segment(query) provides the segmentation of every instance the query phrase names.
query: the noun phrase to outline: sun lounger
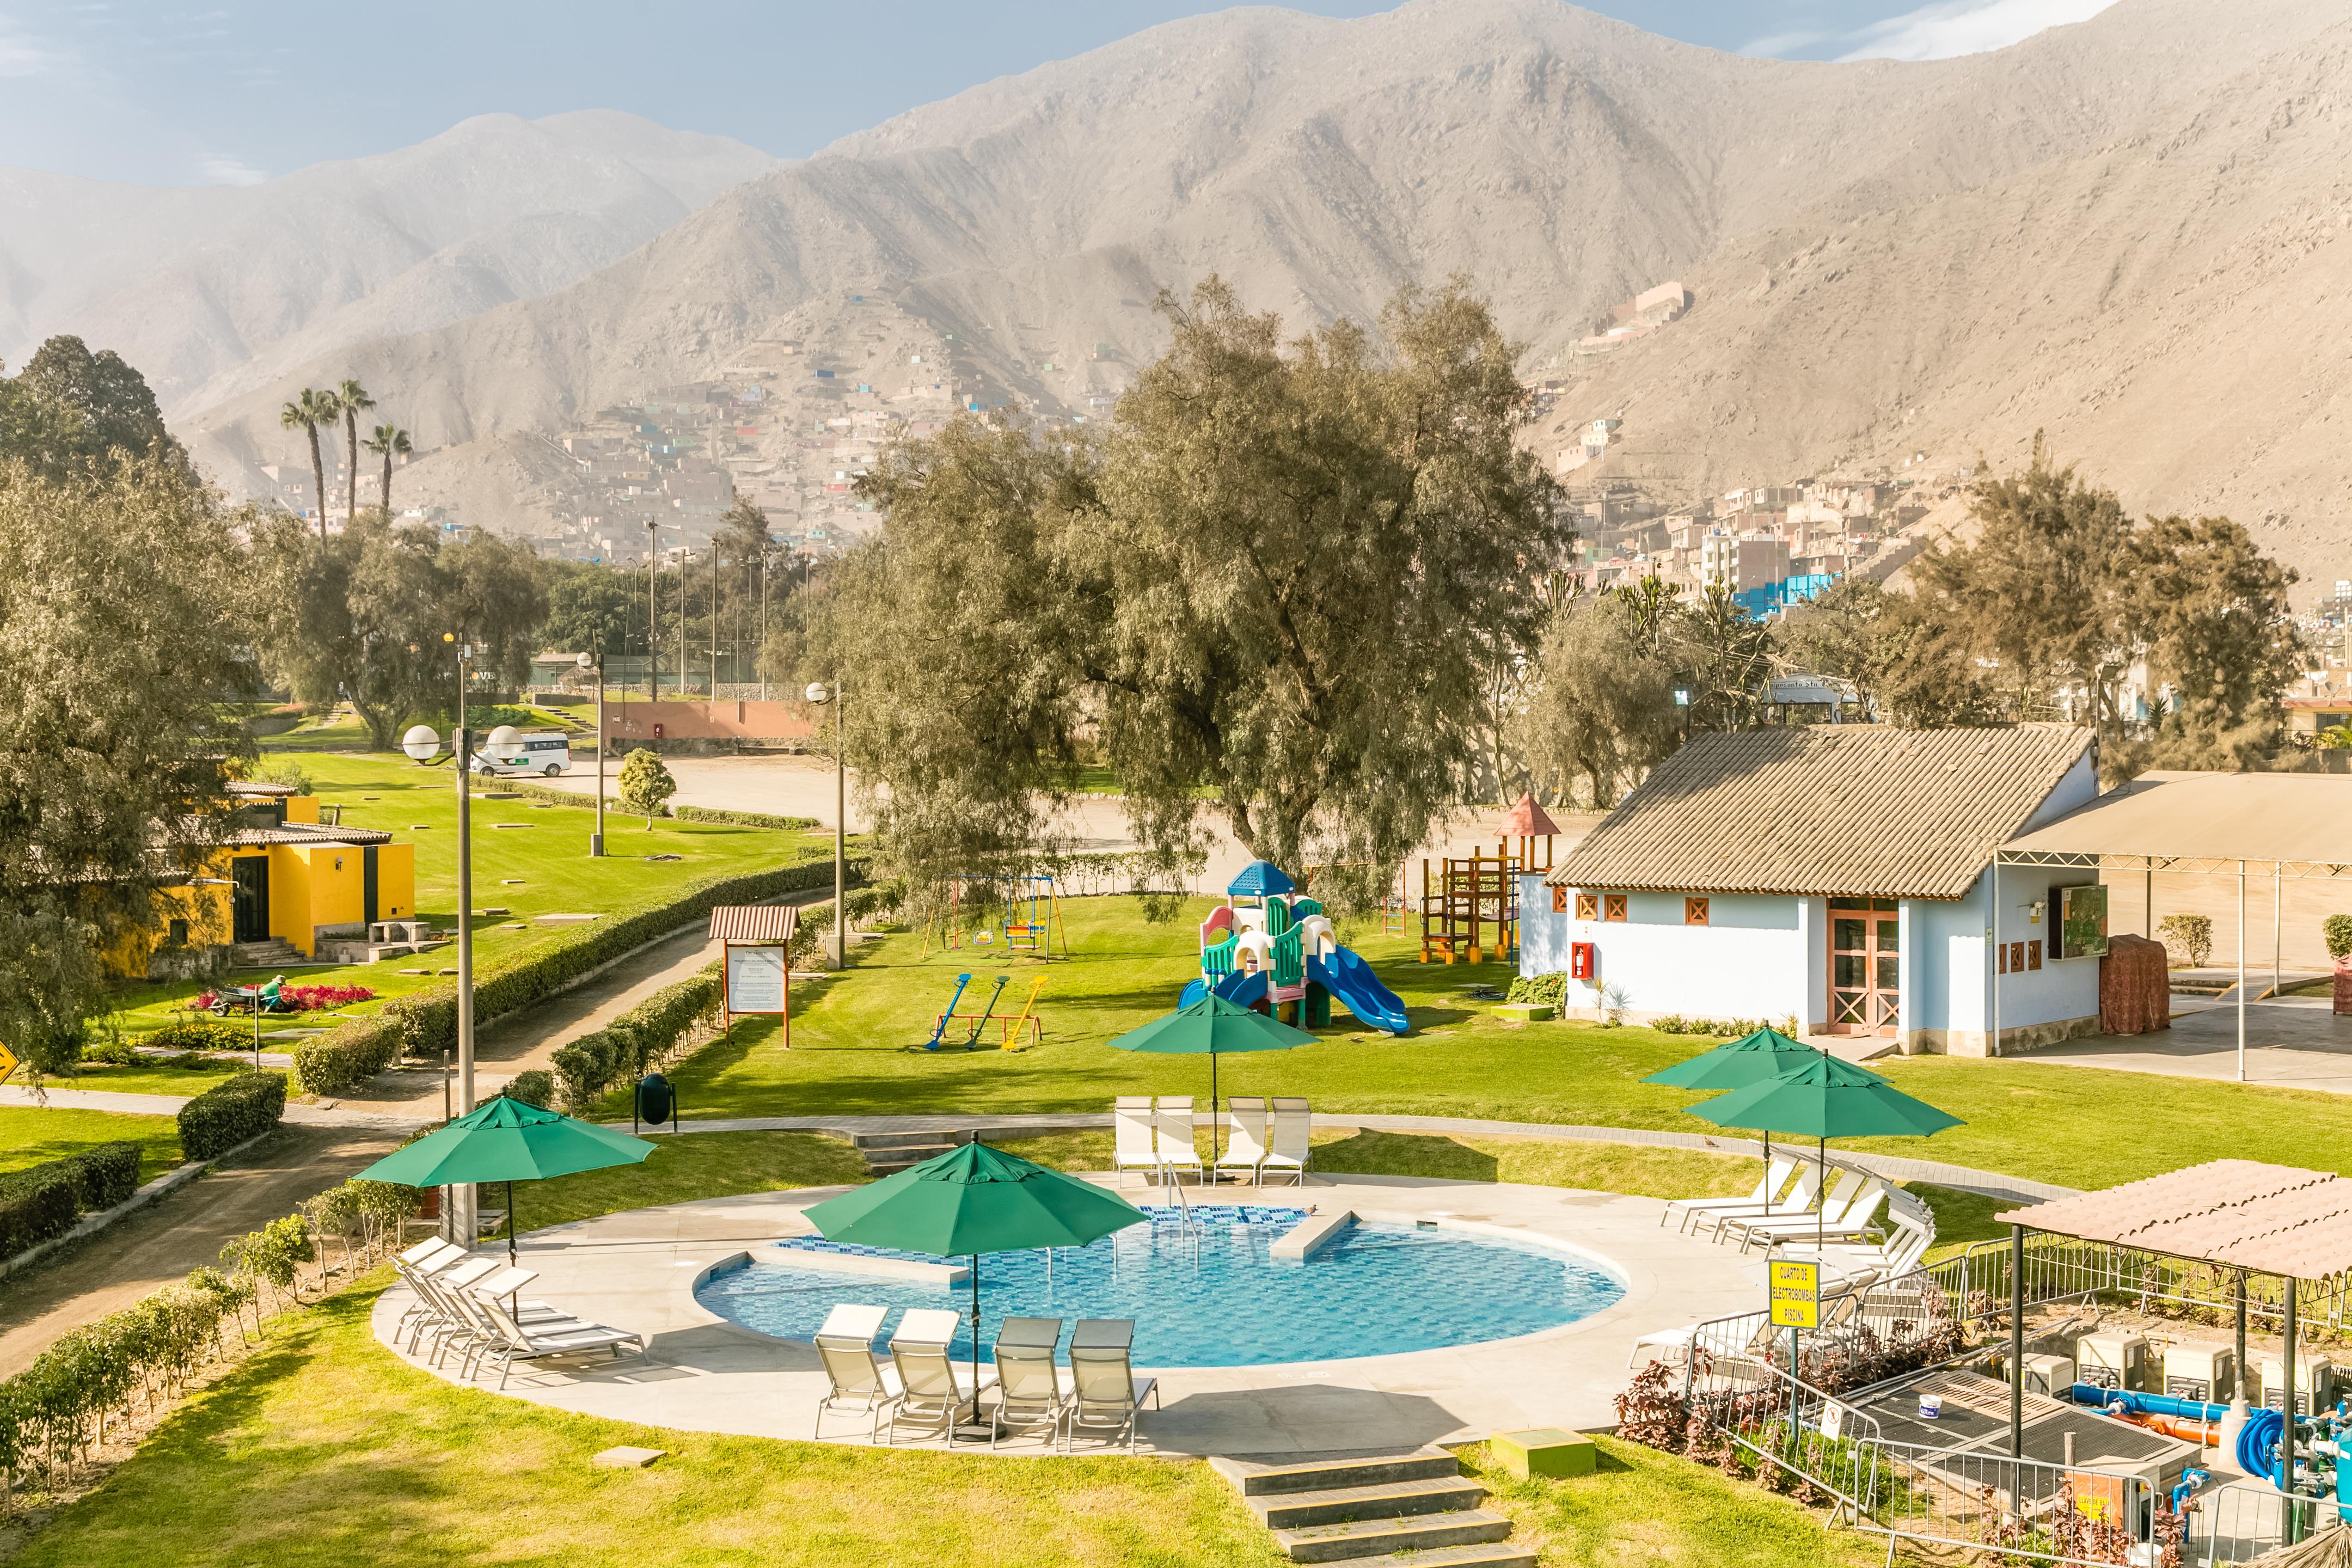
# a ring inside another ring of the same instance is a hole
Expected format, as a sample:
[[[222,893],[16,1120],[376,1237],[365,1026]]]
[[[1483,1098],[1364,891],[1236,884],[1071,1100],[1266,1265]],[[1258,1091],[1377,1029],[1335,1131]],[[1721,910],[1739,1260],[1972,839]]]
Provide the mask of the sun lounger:
[[[1829,1168],[1834,1173],[1827,1191],[1811,1211],[1801,1216],[1769,1215],[1732,1215],[1722,1216],[1718,1223],[1718,1240],[1745,1236],[1752,1228],[1793,1228],[1800,1224],[1810,1226],[1817,1224],[1832,1228],[1843,1222],[1847,1209],[1859,1200],[1874,1178],[1852,1167],[1834,1165]]]
[[[642,1337],[633,1332],[575,1321],[547,1327],[525,1327],[515,1321],[502,1302],[476,1296],[477,1300],[495,1324],[496,1339],[482,1350],[483,1360],[497,1360],[501,1369],[499,1387],[503,1390],[515,1360],[528,1361],[606,1350],[616,1359],[625,1344],[641,1355],[646,1348]]]
[[[1812,1226],[1802,1220],[1738,1224],[1743,1254],[1759,1240],[1769,1246],[1783,1243],[1833,1242],[1863,1243],[1885,1231],[1879,1215],[1888,1198],[1889,1185],[1883,1178],[1868,1177],[1850,1201],[1833,1212],[1827,1204]]]
[[[1812,1163],[1801,1163],[1792,1184],[1780,1201],[1759,1208],[1746,1207],[1694,1211],[1685,1230],[1692,1234],[1703,1234],[1707,1223],[1712,1220],[1719,1231],[1728,1220],[1752,1218],[1769,1220],[1811,1215],[1818,1193],[1819,1171]]]
[[[1794,1258],[1815,1258],[1827,1268],[1851,1273],[1865,1268],[1874,1269],[1881,1279],[1892,1281],[1918,1268],[1935,1237],[1931,1224],[1922,1223],[1899,1209],[1891,1215],[1886,1239],[1876,1247],[1832,1244],[1818,1248],[1804,1242],[1783,1243],[1776,1248],[1776,1256]]]
[[[1161,1165],[1155,1141],[1153,1120],[1153,1100],[1148,1096],[1122,1096],[1116,1099],[1114,1112],[1115,1150],[1113,1169],[1122,1178],[1129,1170],[1158,1171]]]
[[[402,1251],[394,1259],[395,1273],[411,1288],[413,1300],[395,1322],[393,1333],[396,1342],[404,1329],[410,1332],[409,1349],[413,1352],[416,1339],[437,1321],[441,1309],[425,1280],[468,1256],[466,1248],[436,1236]]]
[[[896,1369],[875,1355],[873,1343],[889,1310],[885,1307],[845,1303],[834,1306],[814,1341],[831,1386],[818,1404],[813,1438],[821,1436],[823,1417],[835,1405],[856,1405],[856,1413],[869,1417],[869,1442],[878,1437],[884,1415],[895,1406],[903,1394]]]
[[[1192,1100],[1190,1096],[1162,1097],[1156,1100],[1153,1119],[1156,1152],[1162,1168],[1171,1177],[1188,1169],[1199,1179],[1204,1170],[1194,1142]]]
[[[1129,1452],[1135,1452],[1138,1423],[1143,1401],[1149,1396],[1157,1409],[1159,1403],[1156,1380],[1134,1376],[1131,1365],[1132,1320],[1080,1320],[1074,1329],[1069,1354],[1072,1387],[1066,1417],[1066,1453],[1081,1432],[1099,1434],[1113,1441],[1124,1436]]]
[[[1769,1163],[1767,1172],[1748,1195],[1711,1197],[1669,1201],[1662,1214],[1660,1225],[1679,1211],[1682,1215],[1685,1229],[1695,1215],[1711,1210],[1728,1211],[1759,1211],[1770,1205],[1787,1187],[1799,1164],[1794,1159],[1774,1159]]]
[[[543,1301],[520,1300],[519,1292],[538,1277],[536,1271],[508,1265],[468,1286],[469,1293],[478,1298],[507,1300],[509,1311],[524,1326],[579,1321],[572,1315]]]
[[[960,1313],[945,1309],[916,1309],[906,1311],[888,1346],[902,1391],[889,1415],[887,1441],[895,1444],[901,1421],[923,1434],[950,1440],[957,1426],[976,1418],[979,1395],[997,1382],[993,1367],[981,1368],[978,1385],[972,1384],[969,1364],[951,1360],[950,1349],[961,1321]]]
[[[1061,1318],[1014,1317],[1004,1320],[994,1348],[997,1390],[990,1443],[993,1449],[1006,1434],[1044,1433],[1050,1447],[1058,1446],[1066,1397],[1055,1358],[1063,1325]]]
[[[1311,1111],[1307,1100],[1293,1097],[1276,1097],[1271,1100],[1267,1152],[1260,1163],[1260,1183],[1265,1181],[1268,1173],[1287,1171],[1301,1186],[1311,1165]]]
[[[1231,1110],[1229,1143],[1214,1167],[1214,1174],[1244,1174],[1253,1185],[1258,1184],[1261,1165],[1267,1156],[1267,1103],[1261,1097],[1234,1097],[1229,1100]]]
[[[435,1317],[425,1333],[433,1340],[435,1365],[451,1350],[462,1352],[463,1363],[469,1366],[475,1351],[492,1331],[488,1320],[465,1295],[469,1286],[497,1272],[501,1266],[496,1259],[468,1254],[436,1273],[420,1273],[415,1283],[431,1296]]]

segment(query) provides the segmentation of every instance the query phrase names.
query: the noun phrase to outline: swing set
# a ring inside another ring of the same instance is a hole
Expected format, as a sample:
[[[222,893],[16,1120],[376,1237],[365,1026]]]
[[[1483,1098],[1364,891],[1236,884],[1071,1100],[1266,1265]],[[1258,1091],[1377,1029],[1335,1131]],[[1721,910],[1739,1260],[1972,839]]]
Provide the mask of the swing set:
[[[936,940],[940,951],[994,946],[1001,938],[1004,950],[1050,958],[1057,942],[1063,958],[1069,955],[1066,929],[1059,908],[1058,880],[1051,872],[995,877],[950,877],[927,921],[920,956],[927,957]]]

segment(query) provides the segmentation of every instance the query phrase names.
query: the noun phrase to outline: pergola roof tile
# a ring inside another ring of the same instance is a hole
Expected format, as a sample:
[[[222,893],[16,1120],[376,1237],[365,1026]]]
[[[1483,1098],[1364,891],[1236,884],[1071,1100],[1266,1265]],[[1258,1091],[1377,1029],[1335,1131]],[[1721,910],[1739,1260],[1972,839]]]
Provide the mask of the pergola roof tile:
[[[2282,1276],[2318,1279],[2352,1269],[2352,1181],[2328,1173],[2238,1160],[2222,1159],[2115,1187],[2000,1214],[2000,1223]]]
[[[789,943],[797,927],[798,909],[793,905],[776,906],[721,906],[711,910],[707,940],[746,944]]]

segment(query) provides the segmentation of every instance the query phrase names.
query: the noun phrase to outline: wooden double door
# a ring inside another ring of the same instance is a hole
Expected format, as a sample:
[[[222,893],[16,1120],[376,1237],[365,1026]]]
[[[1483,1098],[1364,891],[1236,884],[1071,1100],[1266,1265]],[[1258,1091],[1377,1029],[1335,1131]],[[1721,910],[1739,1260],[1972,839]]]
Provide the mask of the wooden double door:
[[[1900,1026],[1900,919],[1895,900],[1831,900],[1828,910],[1830,929],[1830,1030],[1834,1034],[1894,1036]]]

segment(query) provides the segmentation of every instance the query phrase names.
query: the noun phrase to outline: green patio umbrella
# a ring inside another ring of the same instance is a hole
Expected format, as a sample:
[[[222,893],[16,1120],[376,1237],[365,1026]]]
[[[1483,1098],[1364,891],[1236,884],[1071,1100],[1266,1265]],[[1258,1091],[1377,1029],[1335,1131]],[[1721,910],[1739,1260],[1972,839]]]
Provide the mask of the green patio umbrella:
[[[1707,1090],[1738,1089],[1808,1065],[1828,1054],[1768,1026],[1657,1072],[1642,1080],[1646,1083]],[[1764,1139],[1764,1157],[1769,1169],[1771,1132],[1767,1129]],[[1874,1079],[1879,1077],[1857,1067],[1853,1070]]]
[[[1212,1096],[1213,1160],[1221,1153],[1218,1120],[1217,1058],[1221,1054],[1279,1050],[1316,1043],[1316,1036],[1211,993],[1200,1000],[1109,1041],[1112,1048],[1155,1054],[1208,1054],[1212,1060]]]
[[[1830,1137],[1928,1135],[1960,1123],[1960,1120],[1898,1090],[1878,1075],[1822,1052],[1780,1076],[1732,1090],[1717,1100],[1690,1109],[1690,1113],[1716,1125],[1816,1137],[1824,1178],[1826,1141]],[[1822,1222],[1817,1209],[1817,1247]]]
[[[1148,1217],[1124,1196],[977,1142],[959,1146],[925,1163],[810,1207],[805,1214],[827,1240],[945,1257],[969,1257],[974,1388],[978,1386],[980,1347],[980,1254],[1083,1246]]]
[[[511,1184],[642,1162],[657,1147],[649,1142],[500,1095],[360,1172],[358,1178],[420,1187],[503,1183],[507,1185],[509,1261],[515,1259],[518,1231]]]

